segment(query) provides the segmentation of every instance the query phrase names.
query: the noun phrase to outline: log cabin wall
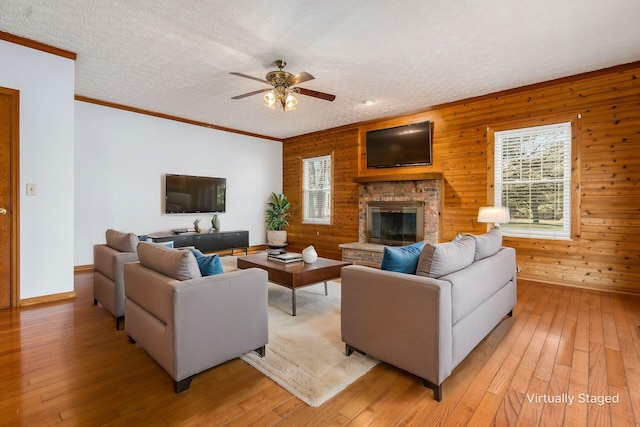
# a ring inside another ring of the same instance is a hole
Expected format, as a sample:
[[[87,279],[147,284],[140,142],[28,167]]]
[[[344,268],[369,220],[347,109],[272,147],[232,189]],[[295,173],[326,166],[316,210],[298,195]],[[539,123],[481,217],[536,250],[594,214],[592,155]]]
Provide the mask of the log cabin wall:
[[[640,294],[640,200],[638,184],[640,180],[640,62],[631,64],[443,105],[412,115],[357,124],[288,139],[283,142],[283,190],[291,200],[293,209],[289,230],[290,250],[299,250],[309,244],[315,245],[321,256],[340,259],[339,244],[358,241],[358,184],[353,182],[354,178],[375,174],[409,174],[419,172],[443,173],[444,179],[444,206],[441,215],[441,239],[448,242],[458,233],[483,233],[487,226],[476,222],[478,208],[487,204],[487,198],[490,193],[488,174],[492,165],[488,155],[487,129],[513,122],[539,120],[541,124],[555,117],[578,117],[577,153],[578,181],[573,183],[575,217],[579,222],[576,237],[572,240],[548,240],[504,237],[504,244],[517,250],[517,263],[521,270],[519,277],[553,283]],[[368,171],[364,165],[365,154],[360,142],[366,130],[390,127],[424,120],[434,121],[433,165],[428,166]],[[301,224],[301,158],[333,153],[333,220],[331,225]]]
[[[291,215],[288,230],[289,251],[299,251],[310,244],[314,246],[320,256],[337,259],[341,259],[341,250],[337,247],[341,243],[358,241],[359,203],[358,185],[351,180],[357,175],[358,141],[358,127],[347,129],[321,132],[288,140],[283,143],[283,193],[288,196],[291,203]],[[332,195],[332,225],[302,224],[302,159],[332,154],[332,172],[333,176]]]

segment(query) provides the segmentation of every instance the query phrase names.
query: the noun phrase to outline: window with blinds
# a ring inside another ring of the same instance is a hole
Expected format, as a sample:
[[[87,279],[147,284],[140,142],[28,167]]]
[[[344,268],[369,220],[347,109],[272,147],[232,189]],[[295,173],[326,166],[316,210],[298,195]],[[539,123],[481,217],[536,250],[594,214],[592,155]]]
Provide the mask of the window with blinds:
[[[501,232],[506,236],[560,239],[571,239],[571,122],[531,127],[495,132],[494,139],[495,183],[494,200],[495,206],[509,206],[511,221],[507,224],[501,224]]]
[[[331,218],[331,205],[332,169],[331,155],[303,159],[303,222],[308,223],[330,224]]]

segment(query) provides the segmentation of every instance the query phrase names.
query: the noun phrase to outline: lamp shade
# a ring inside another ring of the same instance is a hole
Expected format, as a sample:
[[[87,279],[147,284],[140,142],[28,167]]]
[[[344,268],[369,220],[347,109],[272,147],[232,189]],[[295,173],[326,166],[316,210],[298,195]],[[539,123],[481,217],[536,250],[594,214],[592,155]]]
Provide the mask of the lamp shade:
[[[478,215],[477,221],[483,223],[495,223],[493,224],[508,223],[510,220],[510,215],[508,207],[480,207]]]

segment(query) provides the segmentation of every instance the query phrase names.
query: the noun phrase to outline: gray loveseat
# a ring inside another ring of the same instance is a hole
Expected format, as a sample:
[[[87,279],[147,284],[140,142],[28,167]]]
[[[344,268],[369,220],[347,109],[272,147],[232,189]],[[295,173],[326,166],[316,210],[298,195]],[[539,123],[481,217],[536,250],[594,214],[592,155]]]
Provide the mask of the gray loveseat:
[[[435,245],[426,244],[422,249],[415,274],[400,273],[361,266],[349,266],[342,269],[342,337],[348,355],[355,350],[367,354],[418,376],[434,391],[434,398],[439,402],[442,397],[442,384],[452,371],[491,330],[507,315],[511,315],[516,302],[516,272],[515,249],[501,246],[501,237],[498,229],[481,236],[465,236],[457,241]]]
[[[202,277],[194,254],[188,249],[172,249],[158,244],[141,242],[138,246],[139,262],[126,264],[125,269],[126,320],[125,329],[131,342],[137,342],[174,380],[174,392],[179,393],[188,389],[194,376],[203,371],[254,350],[263,357],[268,340],[267,299],[267,272],[260,269],[249,269]]]

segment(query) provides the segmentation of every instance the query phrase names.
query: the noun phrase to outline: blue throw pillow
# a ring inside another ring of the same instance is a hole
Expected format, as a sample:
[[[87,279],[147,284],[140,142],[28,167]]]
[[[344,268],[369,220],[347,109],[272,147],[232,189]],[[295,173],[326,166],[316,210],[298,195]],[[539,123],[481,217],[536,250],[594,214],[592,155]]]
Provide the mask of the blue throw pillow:
[[[224,273],[222,265],[220,260],[218,254],[209,255],[205,255],[199,250],[195,248],[189,248],[194,254],[200,270],[202,276],[208,276],[220,274]]]
[[[416,273],[417,266],[420,255],[425,242],[423,241],[411,245],[395,247],[384,247],[383,256],[381,267],[382,270],[412,274]]]

